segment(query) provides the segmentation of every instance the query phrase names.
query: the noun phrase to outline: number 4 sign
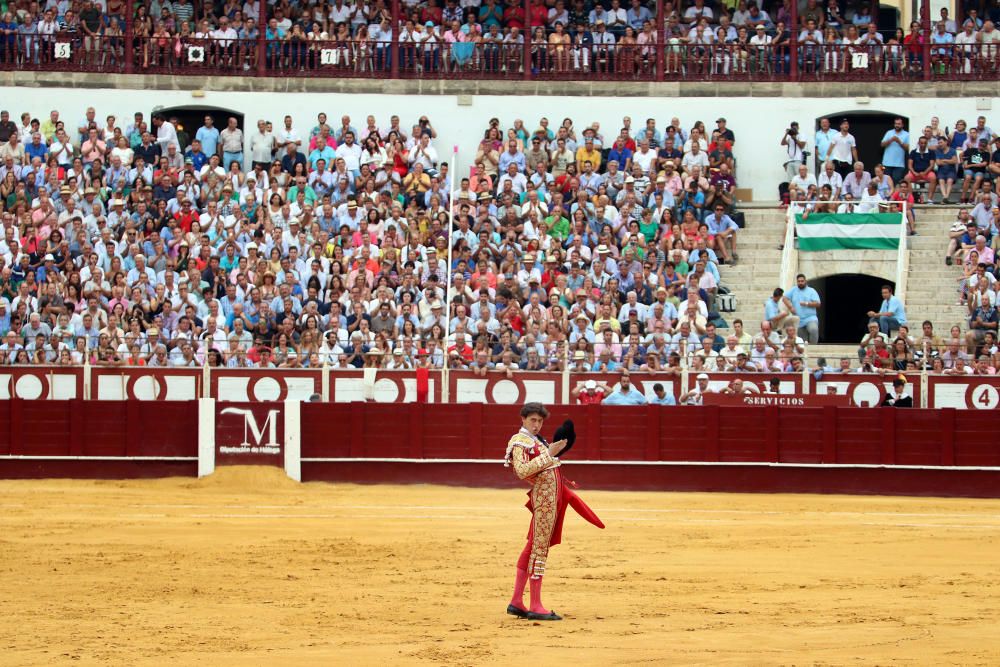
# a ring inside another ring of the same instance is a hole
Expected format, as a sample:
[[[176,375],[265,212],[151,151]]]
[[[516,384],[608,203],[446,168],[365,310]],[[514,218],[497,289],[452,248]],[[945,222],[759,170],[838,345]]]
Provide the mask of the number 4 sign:
[[[968,389],[966,395],[966,403],[968,407],[974,409],[987,410],[996,409],[1000,404],[1000,391],[995,386],[987,384],[971,384]]]

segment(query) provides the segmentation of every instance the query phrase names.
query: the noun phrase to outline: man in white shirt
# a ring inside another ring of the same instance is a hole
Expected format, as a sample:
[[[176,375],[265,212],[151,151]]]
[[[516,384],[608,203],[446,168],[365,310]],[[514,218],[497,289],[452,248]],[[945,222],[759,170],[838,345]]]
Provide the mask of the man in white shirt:
[[[697,166],[701,168],[701,173],[706,173],[709,167],[709,163],[707,153],[703,152],[698,141],[693,137],[691,147],[691,151],[685,154],[681,161],[682,169],[686,174],[690,174],[693,167]]]
[[[518,171],[516,164],[512,162],[508,166],[508,171],[499,178],[497,182],[497,193],[504,192],[504,186],[507,181],[511,181],[512,190],[515,195],[519,195],[527,189],[527,180],[524,175]]]
[[[834,201],[840,199],[841,191],[843,184],[843,177],[838,172],[834,170],[834,164],[830,161],[824,162],[824,169],[817,180],[817,185],[821,188],[825,185],[831,186],[831,197]]]
[[[684,21],[692,25],[697,23],[703,18],[707,19],[710,23],[714,18],[714,14],[712,9],[705,4],[704,0],[695,0],[694,4],[686,9],[684,13]]]
[[[273,134],[267,130],[265,120],[258,120],[257,125],[257,132],[251,135],[250,140],[250,148],[252,164],[255,168],[259,166],[266,170],[270,168],[275,143]]]
[[[620,0],[612,0],[610,9],[605,14],[605,21],[608,28],[616,37],[624,36],[625,27],[628,25],[628,18],[626,10],[620,6]]]
[[[157,142],[161,149],[161,154],[167,154],[168,148],[172,144],[179,151],[180,147],[175,127],[161,114],[157,113],[152,116],[153,125],[156,129]]]
[[[229,25],[229,17],[223,14],[219,19],[219,28],[215,30],[210,31],[210,35],[214,41],[213,48],[213,56],[221,63],[230,63],[235,53],[235,46],[238,35],[236,29]]]
[[[995,28],[994,24],[991,20],[987,19],[984,23],[979,36],[983,51],[983,57],[987,60],[993,62],[1000,51],[1000,31]]]
[[[790,180],[790,186],[804,193],[808,193],[810,187],[816,187],[818,186],[816,177],[808,171],[808,167],[804,164],[800,163],[798,167],[798,173]]]
[[[771,36],[766,33],[766,26],[762,23],[758,23],[755,29],[755,35],[750,39],[750,43],[753,48],[753,61],[756,71],[765,71],[768,65],[769,59],[769,46],[772,40]]]
[[[411,166],[419,162],[423,165],[425,172],[432,177],[437,175],[438,154],[434,148],[430,144],[430,137],[424,134],[420,139],[418,144],[411,150],[409,159]],[[360,148],[359,150],[359,159],[360,157]]]
[[[72,163],[74,150],[70,139],[63,129],[59,129],[56,133],[55,140],[49,145],[49,155],[56,157],[58,164],[63,167],[69,167]]]
[[[360,161],[362,153],[361,146],[355,142],[355,134],[351,131],[345,131],[343,135],[343,142],[337,148],[335,152],[336,156],[344,160],[346,169],[355,177],[359,176],[360,170]],[[425,171],[428,166],[425,164]]]
[[[860,213],[875,213],[879,212],[879,204],[885,201],[878,191],[878,187],[876,181],[869,181],[861,198],[861,202],[855,206],[855,212]]]
[[[640,166],[643,174],[648,174],[650,171],[650,167],[653,161],[656,157],[656,151],[651,149],[649,139],[643,138],[639,143],[638,149],[633,155],[632,159],[633,163]]]
[[[333,6],[329,8],[329,23],[332,25],[349,22],[355,13],[355,8],[343,2],[343,0],[338,0]]]
[[[831,139],[826,160],[833,162],[834,169],[842,177],[850,174],[857,159],[857,146],[855,137],[849,131],[849,124],[846,119],[841,122],[840,132]]]
[[[296,148],[300,147],[302,143],[302,139],[299,133],[293,127],[292,118],[289,114],[284,117],[284,127],[276,132],[276,140],[279,146],[283,147],[289,144],[295,144]]]
[[[786,177],[790,183],[800,171],[799,167],[804,163],[804,150],[806,146],[806,142],[805,138],[799,130],[799,123],[793,122],[783,136],[780,145],[784,147],[785,151],[785,160],[783,164],[786,170]]]
[[[962,71],[965,73],[971,73],[972,60],[978,49],[979,40],[978,36],[974,31],[974,23],[970,20],[966,20],[963,26],[963,31],[956,36],[954,41],[956,48],[956,55],[960,58],[962,65]]]

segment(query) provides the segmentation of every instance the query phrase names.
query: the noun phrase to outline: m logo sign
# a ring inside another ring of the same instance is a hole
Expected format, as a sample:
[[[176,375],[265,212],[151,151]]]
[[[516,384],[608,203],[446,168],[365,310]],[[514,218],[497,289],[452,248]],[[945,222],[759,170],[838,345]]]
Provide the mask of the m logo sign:
[[[283,465],[284,417],[284,403],[240,403],[227,405],[218,411],[216,425],[216,459],[218,464],[262,464]]]

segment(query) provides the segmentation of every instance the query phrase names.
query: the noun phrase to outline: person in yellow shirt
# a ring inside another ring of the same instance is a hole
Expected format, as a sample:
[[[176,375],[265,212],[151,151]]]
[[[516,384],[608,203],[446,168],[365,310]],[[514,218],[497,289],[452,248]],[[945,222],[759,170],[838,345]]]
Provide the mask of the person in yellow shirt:
[[[576,152],[576,162],[578,172],[582,172],[585,162],[590,161],[595,172],[599,171],[602,163],[602,154],[600,150],[595,147],[593,137],[588,135],[585,139],[584,146],[578,148]]]
[[[50,142],[54,139],[58,123],[59,123],[59,112],[55,110],[51,111],[48,119],[41,123],[40,130],[42,136],[46,141]]]
[[[622,330],[621,323],[614,317],[610,304],[602,304],[600,307],[600,312],[593,325],[594,332],[600,333],[607,325],[615,334],[620,334]]]

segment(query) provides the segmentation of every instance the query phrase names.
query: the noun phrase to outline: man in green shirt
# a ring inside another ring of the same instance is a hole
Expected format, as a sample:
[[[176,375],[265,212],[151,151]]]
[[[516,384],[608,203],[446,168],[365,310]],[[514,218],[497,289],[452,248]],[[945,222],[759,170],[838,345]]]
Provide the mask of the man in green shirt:
[[[296,179],[296,184],[288,190],[288,201],[295,201],[299,192],[301,191],[305,193],[305,203],[313,207],[318,197],[317,194],[313,188],[307,184],[306,178],[303,176],[298,176]]]
[[[544,219],[550,236],[557,239],[561,242],[568,237],[570,230],[569,220],[563,214],[563,210],[560,205],[556,205],[550,212],[550,215]]]

